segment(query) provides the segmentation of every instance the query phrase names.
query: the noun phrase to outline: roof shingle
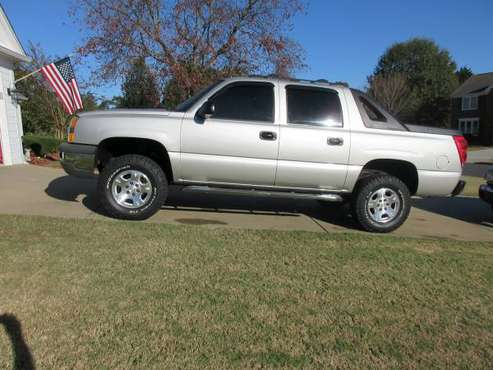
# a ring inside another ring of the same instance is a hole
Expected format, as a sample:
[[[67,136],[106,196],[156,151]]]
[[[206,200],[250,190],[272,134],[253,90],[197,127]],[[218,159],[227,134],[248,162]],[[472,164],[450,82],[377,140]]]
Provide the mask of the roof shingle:
[[[493,87],[493,72],[489,72],[491,73],[486,73],[474,75],[469,78],[452,93],[451,97],[456,98],[464,96],[470,94],[474,94],[481,95],[489,92],[489,89]]]

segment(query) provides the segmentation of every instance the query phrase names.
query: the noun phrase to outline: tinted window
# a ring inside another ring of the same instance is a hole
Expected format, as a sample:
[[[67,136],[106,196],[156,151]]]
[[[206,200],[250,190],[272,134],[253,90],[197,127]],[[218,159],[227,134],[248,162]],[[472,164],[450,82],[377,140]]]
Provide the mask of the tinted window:
[[[353,97],[365,126],[369,128],[383,129],[388,130],[409,131],[409,129],[396,118],[394,117],[373,99],[362,92],[354,89],[351,89]]]
[[[366,113],[371,120],[376,121],[382,122],[386,122],[387,120],[383,114],[373,105],[366,99],[364,97],[360,96],[359,98],[361,102]]]
[[[181,112],[185,112],[189,110],[192,106],[206,95],[220,83],[223,81],[219,81],[213,84],[212,84],[196,93],[196,94],[186,100],[175,107],[174,111]]]
[[[211,99],[215,107],[215,112],[212,117],[216,118],[245,121],[261,121],[274,122],[274,92],[272,84],[258,83],[249,83],[245,84],[234,84],[226,87]]]
[[[290,86],[286,87],[287,97],[288,123],[297,124],[307,124],[321,126],[342,126],[342,113],[341,104],[337,92],[332,90],[299,86]]]

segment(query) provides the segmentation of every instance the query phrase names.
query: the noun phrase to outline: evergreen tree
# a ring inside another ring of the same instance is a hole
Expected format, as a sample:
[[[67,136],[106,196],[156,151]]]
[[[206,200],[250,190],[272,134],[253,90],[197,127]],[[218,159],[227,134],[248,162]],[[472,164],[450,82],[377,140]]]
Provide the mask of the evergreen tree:
[[[160,97],[155,76],[150,70],[146,64],[144,58],[137,58],[134,62],[129,72],[128,72],[122,85],[122,91],[123,95],[119,103],[119,108],[154,108],[159,106],[160,101]]]
[[[458,79],[459,83],[459,84],[463,84],[466,80],[472,76],[473,76],[473,72],[472,71],[469,67],[465,66],[456,71],[456,75]]]

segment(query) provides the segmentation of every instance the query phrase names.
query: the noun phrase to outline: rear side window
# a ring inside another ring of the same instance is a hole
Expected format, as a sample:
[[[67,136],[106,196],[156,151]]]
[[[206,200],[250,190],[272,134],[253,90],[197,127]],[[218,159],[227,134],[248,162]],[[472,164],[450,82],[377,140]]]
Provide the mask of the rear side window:
[[[288,123],[293,124],[300,124],[320,126],[337,127],[343,125],[342,110],[340,100],[337,92],[333,90],[320,88],[316,88],[292,85],[286,87],[287,103]]]
[[[257,121],[274,122],[274,85],[266,83],[236,83],[227,86],[211,99],[214,105],[215,111],[213,118],[244,121]]]
[[[387,122],[387,120],[383,114],[373,105],[365,98],[362,96],[359,97],[364,109],[370,120],[382,122]]]
[[[363,122],[366,127],[370,128],[403,131],[408,131],[408,128],[384,109],[375,101],[364,93],[358,90],[351,89],[354,100],[357,106]]]

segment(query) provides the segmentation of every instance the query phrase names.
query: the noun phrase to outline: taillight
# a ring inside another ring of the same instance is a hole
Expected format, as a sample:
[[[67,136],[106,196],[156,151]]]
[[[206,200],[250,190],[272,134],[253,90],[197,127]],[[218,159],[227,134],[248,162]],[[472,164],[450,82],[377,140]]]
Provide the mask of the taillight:
[[[465,136],[453,136],[458,152],[461,164],[461,166],[463,166],[467,160],[468,141],[463,137]]]
[[[74,142],[75,138],[75,130],[78,120],[78,116],[74,116],[70,119],[68,127],[68,136],[67,141],[70,143]]]

